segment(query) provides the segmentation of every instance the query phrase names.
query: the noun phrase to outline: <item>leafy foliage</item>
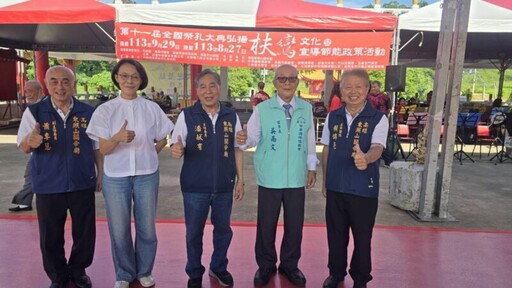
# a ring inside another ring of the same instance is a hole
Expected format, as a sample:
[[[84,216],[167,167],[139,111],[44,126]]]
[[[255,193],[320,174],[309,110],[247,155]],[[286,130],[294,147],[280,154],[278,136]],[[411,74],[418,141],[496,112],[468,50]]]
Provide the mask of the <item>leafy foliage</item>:
[[[389,8],[398,9],[405,9],[410,8],[410,7],[404,4],[400,4],[398,1],[394,0],[390,1],[389,2],[382,5],[383,8],[386,8],[391,9]]]
[[[228,73],[228,86],[231,92],[231,95],[236,96],[250,96],[250,91],[255,85],[259,80],[255,75],[256,74],[251,70],[255,69],[237,68],[229,68]]]
[[[84,93],[87,84],[89,94],[94,94],[99,86],[102,86],[105,93],[117,90],[113,85],[110,77],[110,73],[115,63],[107,61],[82,61],[76,68],[78,84],[77,85],[77,93],[80,94]],[[497,95],[499,76],[499,71],[496,69],[477,69],[475,74],[475,69],[465,69],[463,75],[461,87],[461,94],[473,96],[474,101],[488,100],[489,94],[493,94],[493,99]],[[273,70],[268,70],[264,78],[261,72],[263,69],[235,68],[230,68],[228,75],[228,83],[231,94],[236,97],[240,96],[245,97],[250,96],[251,89],[257,90],[257,82],[264,81],[266,85],[265,90],[269,95],[273,95],[275,89],[272,83],[275,74]],[[406,91],[401,93],[401,96],[408,98],[414,97],[417,92],[420,101],[425,101],[427,92],[433,89],[434,70],[425,68],[408,68],[406,74]],[[505,74],[505,80],[503,88],[503,101],[512,102],[512,70],[507,70]],[[385,83],[385,72],[382,70],[373,70],[368,72],[371,80],[377,80],[381,82],[384,87]],[[32,62],[27,65],[27,79],[35,79],[34,64]],[[308,91],[305,83],[301,81],[297,90]],[[50,58],[50,66],[59,65],[56,59]]]
[[[407,9],[412,7],[405,4],[401,4],[397,1],[396,0],[392,0],[382,5],[382,8],[395,9]],[[429,3],[425,0],[422,0],[418,2],[418,6],[421,7],[427,6],[428,4]],[[375,8],[374,4],[368,4],[364,6],[361,8],[371,9]]]
[[[423,7],[428,5],[428,2],[424,0],[420,0],[422,1],[419,1],[418,5],[420,6],[418,7]]]

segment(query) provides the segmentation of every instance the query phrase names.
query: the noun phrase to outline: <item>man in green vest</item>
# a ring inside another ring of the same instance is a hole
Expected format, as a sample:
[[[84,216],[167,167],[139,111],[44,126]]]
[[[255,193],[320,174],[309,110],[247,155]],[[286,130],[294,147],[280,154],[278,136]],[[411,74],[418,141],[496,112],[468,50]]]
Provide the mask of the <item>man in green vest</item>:
[[[298,84],[298,70],[292,65],[282,65],[276,69],[275,77],[273,83],[277,91],[277,96],[263,102],[256,106],[247,125],[247,131],[243,130],[237,135],[237,139],[247,132],[247,142],[242,148],[257,147],[254,157],[254,163],[256,171],[256,181],[258,185],[258,210],[256,243],[255,250],[257,263],[259,267],[254,278],[254,285],[259,286],[265,285],[270,281],[270,277],[279,270],[291,283],[297,286],[305,286],[306,278],[298,268],[298,264],[301,254],[302,231],[304,219],[305,188],[312,188],[316,181],[316,167],[319,162],[316,155],[312,108],[310,104],[295,95]],[[280,268],[276,270],[277,256],[275,245],[276,227],[282,205],[284,210],[284,233],[280,251]]]

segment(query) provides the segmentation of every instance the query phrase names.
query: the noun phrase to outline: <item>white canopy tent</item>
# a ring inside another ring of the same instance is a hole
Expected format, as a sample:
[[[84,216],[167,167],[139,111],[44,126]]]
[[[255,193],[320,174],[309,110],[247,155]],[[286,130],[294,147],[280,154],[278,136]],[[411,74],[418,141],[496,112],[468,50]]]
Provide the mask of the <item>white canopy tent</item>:
[[[506,8],[497,4],[501,1],[483,0],[471,0],[470,16],[468,26],[468,33],[482,32],[489,33],[512,32],[512,10]],[[439,1],[419,9],[404,14],[399,17],[398,29],[402,30],[432,31],[438,32],[440,28],[443,1]]]
[[[499,68],[500,63],[512,58],[512,8],[509,2],[502,0],[471,0],[466,52],[465,61],[465,66],[475,68]],[[433,67],[437,51],[443,0],[399,16],[398,27],[402,44],[412,41],[399,49],[398,62],[409,66],[424,67]]]
[[[500,85],[498,91],[498,97],[502,97],[502,88],[505,71],[512,65],[512,0],[471,0],[470,12],[468,25],[467,42],[464,62],[464,66],[468,68],[495,68],[499,70],[500,76]],[[435,63],[441,19],[443,0],[399,16],[398,28],[401,42],[405,43],[401,48],[398,44],[398,63],[413,67],[433,67]]]

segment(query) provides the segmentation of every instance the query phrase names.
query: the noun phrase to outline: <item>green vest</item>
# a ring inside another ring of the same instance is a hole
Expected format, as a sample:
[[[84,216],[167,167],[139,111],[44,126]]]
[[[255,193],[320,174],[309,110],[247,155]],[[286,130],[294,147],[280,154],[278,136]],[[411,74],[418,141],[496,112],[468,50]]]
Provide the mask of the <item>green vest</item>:
[[[312,124],[312,105],[301,99],[295,96],[295,105],[291,121],[290,131],[288,131],[287,121],[285,115],[284,108],[280,105],[276,96],[257,105],[261,127],[261,132],[260,139],[254,157],[254,165],[256,170],[257,184],[264,187],[275,189],[304,187],[306,183],[308,144],[307,137],[309,129],[313,129]]]

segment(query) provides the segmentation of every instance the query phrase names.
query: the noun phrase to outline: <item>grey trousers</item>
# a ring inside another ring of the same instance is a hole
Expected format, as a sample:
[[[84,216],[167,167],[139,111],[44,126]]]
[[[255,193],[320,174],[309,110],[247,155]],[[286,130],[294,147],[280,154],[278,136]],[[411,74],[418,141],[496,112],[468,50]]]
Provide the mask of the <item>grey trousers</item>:
[[[24,175],[24,183],[22,189],[17,192],[14,196],[12,202],[12,204],[20,205],[24,205],[31,206],[32,204],[33,196],[32,187],[31,166],[31,162],[32,156],[27,163]]]

